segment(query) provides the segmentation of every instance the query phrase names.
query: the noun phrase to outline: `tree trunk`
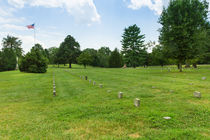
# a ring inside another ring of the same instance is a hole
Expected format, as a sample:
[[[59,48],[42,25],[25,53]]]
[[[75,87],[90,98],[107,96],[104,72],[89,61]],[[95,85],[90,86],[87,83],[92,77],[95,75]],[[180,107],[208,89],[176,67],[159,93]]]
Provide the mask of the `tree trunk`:
[[[59,69],[59,65],[58,63],[58,67]]]
[[[16,65],[16,69],[17,71],[19,67],[18,64],[18,57],[16,57],[16,62],[17,60]]]
[[[71,63],[69,63],[69,68],[72,68]]]
[[[179,62],[179,69],[181,73],[182,71],[182,64],[183,63]]]
[[[86,65],[84,65],[85,70],[86,69]]]

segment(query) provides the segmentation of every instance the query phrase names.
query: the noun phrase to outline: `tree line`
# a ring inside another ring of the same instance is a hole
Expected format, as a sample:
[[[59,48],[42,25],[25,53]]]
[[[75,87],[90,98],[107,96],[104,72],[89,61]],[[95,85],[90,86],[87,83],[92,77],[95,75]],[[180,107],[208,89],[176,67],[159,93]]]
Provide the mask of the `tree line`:
[[[111,51],[109,47],[105,46],[97,50],[92,48],[88,48],[82,51],[80,49],[80,45],[72,35],[68,35],[60,45],[59,47],[52,47],[44,50],[40,44],[35,44],[30,51],[25,56],[21,47],[21,42],[18,38],[9,36],[3,39],[2,43],[3,45],[2,51],[0,51],[0,71],[17,69],[19,63],[20,71],[33,72],[46,72],[47,64],[51,64],[64,65],[69,64],[69,68],[71,68],[73,63],[84,65],[85,69],[87,65],[102,67],[116,68],[124,66],[125,67],[134,67],[142,66],[147,67],[153,65],[162,65],[160,66],[175,64],[181,72],[184,64],[186,68],[192,66],[197,69],[197,64],[210,64],[210,24],[208,20],[208,2],[205,0],[171,0],[167,8],[164,8],[158,22],[163,26],[159,29],[160,35],[158,44],[154,42],[145,43],[145,35],[141,33],[140,27],[135,24],[125,28],[123,32],[121,41],[122,47],[121,51],[117,49]],[[152,48],[151,52],[147,51]]]

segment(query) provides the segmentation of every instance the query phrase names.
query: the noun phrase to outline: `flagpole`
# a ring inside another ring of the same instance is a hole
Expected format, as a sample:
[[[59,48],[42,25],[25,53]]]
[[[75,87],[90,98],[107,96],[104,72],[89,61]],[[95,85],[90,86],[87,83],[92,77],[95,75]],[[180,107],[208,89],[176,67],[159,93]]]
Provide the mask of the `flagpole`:
[[[36,38],[35,33],[35,22],[34,25],[34,47],[35,45],[35,36]]]

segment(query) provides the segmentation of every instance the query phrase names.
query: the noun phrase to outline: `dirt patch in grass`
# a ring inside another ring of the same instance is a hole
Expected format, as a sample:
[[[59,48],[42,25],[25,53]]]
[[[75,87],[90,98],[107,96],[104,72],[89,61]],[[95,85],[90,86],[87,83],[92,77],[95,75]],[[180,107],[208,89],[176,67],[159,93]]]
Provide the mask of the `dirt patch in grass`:
[[[138,138],[143,137],[138,133],[135,133],[127,135],[131,138]]]

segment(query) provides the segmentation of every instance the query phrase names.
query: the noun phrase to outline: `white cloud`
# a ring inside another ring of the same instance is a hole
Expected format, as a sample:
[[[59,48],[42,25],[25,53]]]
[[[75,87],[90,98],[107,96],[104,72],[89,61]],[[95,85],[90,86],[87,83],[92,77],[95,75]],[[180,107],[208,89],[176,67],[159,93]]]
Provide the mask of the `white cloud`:
[[[74,16],[76,20],[81,22],[85,22],[88,24],[95,22],[100,22],[100,16],[98,13],[94,3],[93,0],[8,0],[8,3],[13,6],[17,8],[23,8],[25,4],[32,6],[32,7],[39,6],[45,7],[48,8],[65,8],[70,15]]]
[[[164,5],[165,6],[168,2],[168,0],[130,0],[131,3],[128,5],[128,8],[130,8],[134,10],[135,10],[139,9],[143,7],[147,7],[151,10],[155,12],[155,14],[160,15],[162,11]]]
[[[12,24],[4,24],[0,26],[0,29],[2,29],[6,30],[4,29],[9,30],[16,30],[23,31],[27,29],[26,27],[22,26],[20,26]]]
[[[134,10],[137,10],[143,7],[147,7],[151,10],[155,12],[155,14],[160,15],[162,12],[164,6],[167,7],[169,3],[170,0],[128,0],[130,1],[130,5],[129,3],[128,8],[130,8]],[[208,0],[206,1],[209,2],[210,5],[210,0]],[[125,2],[126,2],[126,0],[122,0]],[[210,10],[210,6],[209,4],[209,8]]]

